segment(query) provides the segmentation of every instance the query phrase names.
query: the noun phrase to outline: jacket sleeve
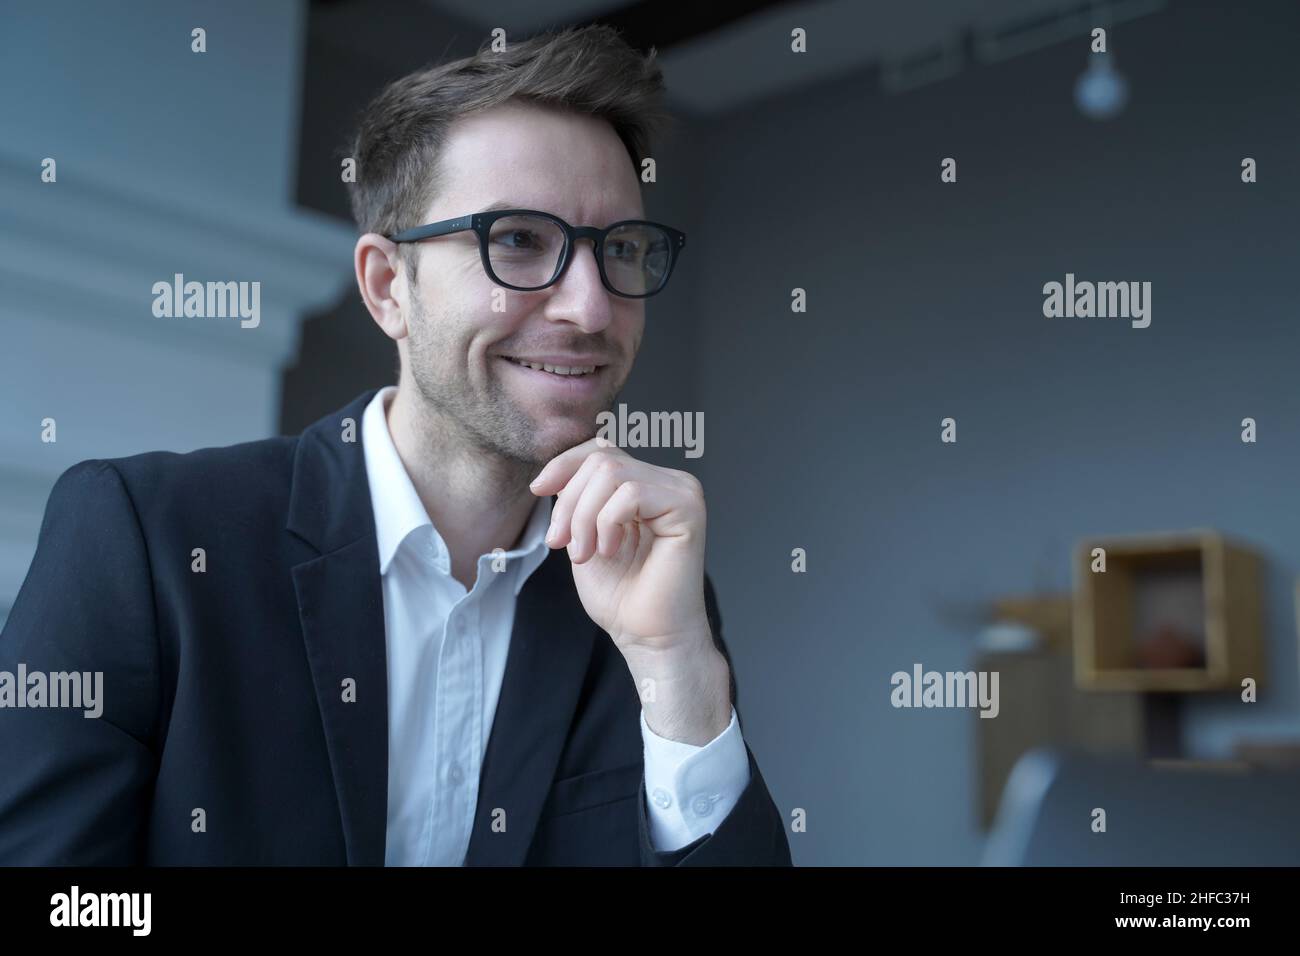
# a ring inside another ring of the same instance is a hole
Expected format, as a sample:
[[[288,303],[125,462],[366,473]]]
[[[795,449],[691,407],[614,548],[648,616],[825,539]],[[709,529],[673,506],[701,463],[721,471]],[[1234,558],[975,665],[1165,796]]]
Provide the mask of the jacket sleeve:
[[[0,865],[128,865],[142,862],[149,804],[157,763],[152,745],[160,704],[155,610],[147,550],[135,508],[117,469],[108,461],[84,461],[66,470],[54,485],[47,504],[33,561],[0,636],[0,682],[11,674],[9,687],[16,696],[27,692],[16,684],[21,667],[30,674],[90,674],[95,706],[51,707],[16,706],[16,698],[8,698],[0,709],[0,754],[4,754],[4,772],[0,774]]]
[[[792,862],[782,816],[766,787],[753,754],[746,743],[750,775],[750,780],[734,807],[714,831],[677,850],[663,852],[655,850],[650,840],[644,774],[637,801],[638,827],[641,863],[646,866],[791,866]],[[704,582],[706,611],[717,648],[726,660],[731,671],[730,692],[738,723],[741,719],[735,675],[730,656],[722,636],[720,613],[711,581],[706,573]]]

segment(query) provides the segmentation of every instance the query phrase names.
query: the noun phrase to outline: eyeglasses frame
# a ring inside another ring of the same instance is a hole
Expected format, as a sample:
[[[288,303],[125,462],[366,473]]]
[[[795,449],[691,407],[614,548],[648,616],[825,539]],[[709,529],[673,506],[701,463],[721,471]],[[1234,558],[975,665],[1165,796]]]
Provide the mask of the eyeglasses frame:
[[[473,230],[478,236],[480,256],[486,273],[495,284],[517,291],[539,291],[557,283],[568,267],[576,241],[585,238],[591,240],[602,283],[608,292],[624,298],[643,299],[657,294],[665,288],[674,270],[679,252],[684,246],[686,237],[683,232],[660,223],[637,219],[620,220],[603,229],[591,226],[572,226],[554,214],[528,209],[508,209],[476,213],[411,228],[388,236],[389,240],[396,243],[411,242]],[[565,234],[565,245],[556,271],[546,284],[534,287],[523,287],[504,282],[492,269],[488,247],[491,227],[498,219],[519,215],[539,216],[557,224]],[[604,242],[609,232],[626,225],[648,225],[662,230],[669,236],[669,264],[662,280],[654,290],[640,294],[628,294],[614,289],[606,274],[603,253]]]

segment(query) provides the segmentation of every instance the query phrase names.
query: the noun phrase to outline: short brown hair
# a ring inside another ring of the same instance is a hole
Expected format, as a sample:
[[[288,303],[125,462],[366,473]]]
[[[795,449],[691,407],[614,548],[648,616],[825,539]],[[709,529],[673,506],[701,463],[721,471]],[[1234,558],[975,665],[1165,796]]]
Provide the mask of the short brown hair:
[[[457,118],[515,99],[591,114],[609,121],[625,145],[637,174],[654,138],[671,119],[663,105],[663,76],[653,47],[644,55],[630,46],[612,26],[593,25],[544,34],[508,46],[504,52],[492,52],[487,40],[473,56],[413,73],[390,83],[364,111],[351,153],[357,164],[357,180],[350,184],[351,209],[361,231],[388,234],[422,224],[416,220],[424,213],[440,183],[439,159],[449,125]]]

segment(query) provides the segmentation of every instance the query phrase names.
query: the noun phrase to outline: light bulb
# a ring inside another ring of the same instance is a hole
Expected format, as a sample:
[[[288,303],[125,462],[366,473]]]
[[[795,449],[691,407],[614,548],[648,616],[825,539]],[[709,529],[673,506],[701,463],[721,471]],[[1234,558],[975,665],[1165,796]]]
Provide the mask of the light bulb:
[[[1092,54],[1087,69],[1078,77],[1074,89],[1075,102],[1081,112],[1090,118],[1100,120],[1110,119],[1122,112],[1128,100],[1128,83],[1110,61],[1109,54]]]

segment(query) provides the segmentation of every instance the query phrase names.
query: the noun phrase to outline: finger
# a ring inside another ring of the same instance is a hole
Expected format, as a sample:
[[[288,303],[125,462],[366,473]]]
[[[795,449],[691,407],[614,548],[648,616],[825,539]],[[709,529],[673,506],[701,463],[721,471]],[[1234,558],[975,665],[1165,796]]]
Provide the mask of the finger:
[[[598,515],[597,522],[597,553],[606,558],[612,558],[617,555],[631,526],[623,524],[615,524],[611,526],[603,526]]]
[[[611,497],[625,481],[624,470],[616,463],[608,458],[595,465],[575,507],[570,527],[569,553],[574,564],[582,564],[595,555],[598,546],[597,517]]]
[[[586,459],[581,462],[575,473],[558,491],[558,496],[552,511],[551,523],[546,539],[548,545],[556,548],[566,546],[571,539],[570,528],[573,512],[580,497],[596,466],[604,456],[604,450],[590,452]]]
[[[642,490],[641,483],[633,479],[623,482],[600,510],[596,520],[598,553],[603,557],[610,558],[617,554],[623,543],[625,535],[635,527],[638,510],[638,505]]]
[[[677,486],[644,480],[640,475],[625,480],[610,498],[598,516],[598,526],[628,525],[637,521],[656,537],[676,536],[686,529],[688,496]]]
[[[569,482],[587,458],[595,451],[606,451],[623,455],[629,458],[624,451],[600,436],[596,436],[559,454],[549,461],[529,486],[534,495],[543,496],[555,494]]]

